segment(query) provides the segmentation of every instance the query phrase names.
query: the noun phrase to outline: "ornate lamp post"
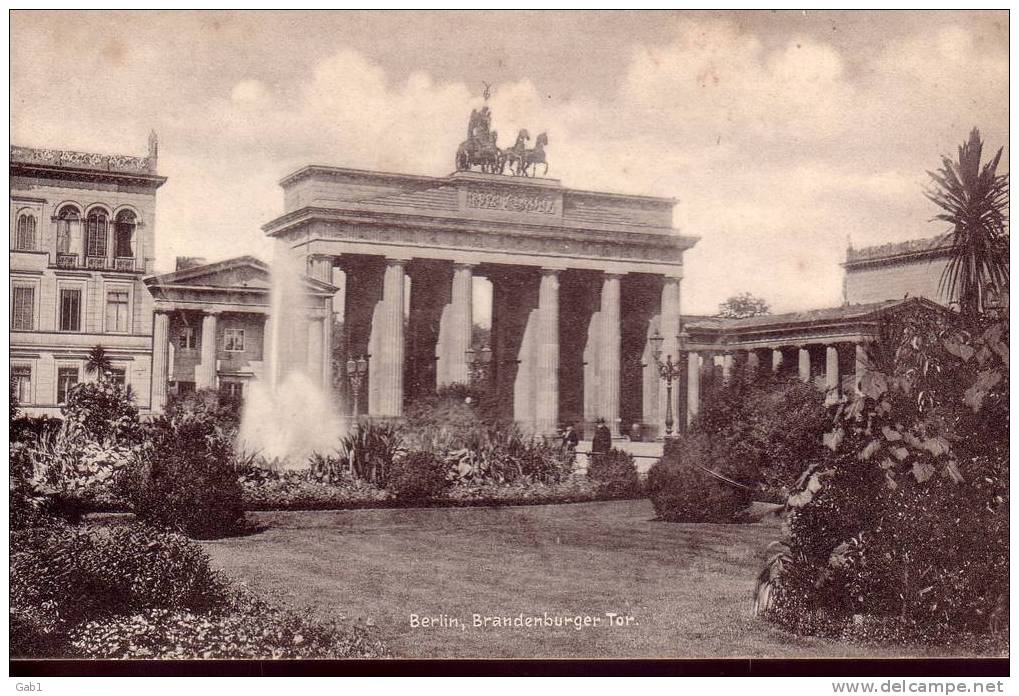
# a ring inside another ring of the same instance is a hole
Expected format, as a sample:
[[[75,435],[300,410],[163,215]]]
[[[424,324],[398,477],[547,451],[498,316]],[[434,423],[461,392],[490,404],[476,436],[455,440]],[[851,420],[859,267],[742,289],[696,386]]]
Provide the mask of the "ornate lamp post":
[[[357,418],[359,411],[359,397],[368,369],[368,356],[363,355],[356,360],[352,358],[347,361],[346,366],[346,370],[353,396],[353,417]]]
[[[486,384],[491,366],[492,356],[492,351],[488,346],[484,346],[476,351],[472,349],[466,350],[466,358],[472,384]]]
[[[664,339],[656,329],[655,334],[648,340],[652,347],[653,356],[661,378],[666,382],[667,396],[667,403],[665,419],[666,438],[671,437],[674,420],[672,401],[672,389],[673,381],[681,376],[681,362],[672,362],[671,355],[667,355],[665,361],[661,361],[661,347]],[[682,337],[676,337],[681,341]]]

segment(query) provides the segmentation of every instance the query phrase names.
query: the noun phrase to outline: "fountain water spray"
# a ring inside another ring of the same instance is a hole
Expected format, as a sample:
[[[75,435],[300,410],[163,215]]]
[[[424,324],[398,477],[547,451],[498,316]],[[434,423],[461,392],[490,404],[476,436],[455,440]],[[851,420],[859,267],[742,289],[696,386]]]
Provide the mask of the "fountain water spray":
[[[343,426],[328,388],[312,377],[321,370],[309,366],[309,309],[314,305],[304,285],[304,264],[285,243],[277,240],[271,272],[271,290],[269,355],[263,356],[263,376],[252,385],[245,397],[238,440],[239,446],[248,452],[257,452],[265,459],[289,470],[306,468],[313,453],[330,454],[336,450]]]

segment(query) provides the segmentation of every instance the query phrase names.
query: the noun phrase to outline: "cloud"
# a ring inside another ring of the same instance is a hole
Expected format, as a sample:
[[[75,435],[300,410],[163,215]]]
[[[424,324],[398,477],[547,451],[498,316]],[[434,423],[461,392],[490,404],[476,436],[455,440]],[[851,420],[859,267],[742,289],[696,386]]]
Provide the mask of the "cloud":
[[[866,52],[848,52],[819,35],[761,35],[729,21],[680,19],[666,41],[635,43],[620,53],[625,64],[615,85],[553,98],[538,79],[505,79],[495,84],[490,102],[501,143],[509,145],[520,128],[549,134],[550,175],[573,187],[678,197],[675,226],[702,239],[687,257],[684,308],[709,313],[726,297],[746,289],[766,297],[777,311],[836,304],[841,300],[840,268],[848,236],[856,246],[937,234],[921,188],[941,153],[951,153],[973,125],[981,126],[989,145],[1008,142],[1008,49],[965,27],[944,26],[936,35],[899,35]],[[300,56],[302,69],[286,80],[258,70],[222,70],[212,61],[170,60],[187,46],[167,46],[138,26],[140,38],[118,54],[123,66],[110,71],[109,60],[86,56],[79,68],[70,54],[61,59],[74,87],[63,100],[31,71],[12,71],[19,88],[12,99],[12,133],[31,133],[31,143],[131,152],[142,150],[149,126],[159,123],[161,170],[170,180],[158,195],[158,265],[168,269],[175,254],[195,254],[218,258],[244,253],[271,254],[259,226],[283,212],[278,179],[303,164],[315,163],[442,176],[453,170],[453,153],[465,136],[469,111],[481,103],[476,89],[459,80],[440,80],[427,70],[388,71],[371,51],[342,48],[331,53]],[[584,56],[563,56],[562,70],[571,70]],[[74,104],[73,133],[61,112]],[[97,74],[95,92],[87,90],[89,69]]]

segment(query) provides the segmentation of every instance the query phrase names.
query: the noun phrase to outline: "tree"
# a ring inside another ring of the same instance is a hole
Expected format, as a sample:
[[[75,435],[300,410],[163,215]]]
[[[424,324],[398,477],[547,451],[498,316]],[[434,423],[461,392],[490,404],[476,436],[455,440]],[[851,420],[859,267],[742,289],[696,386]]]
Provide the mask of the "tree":
[[[85,368],[87,374],[97,374],[98,381],[103,381],[112,371],[112,362],[106,353],[105,348],[101,345],[97,345],[89,350]]]
[[[745,292],[729,298],[724,302],[719,305],[719,311],[717,316],[725,318],[745,318],[769,314],[770,310],[769,304],[762,298],[757,297],[748,292]]]
[[[941,276],[939,290],[949,301],[958,302],[963,316],[974,317],[983,312],[987,293],[991,291],[999,296],[1006,293],[1009,279],[1007,213],[1009,201],[1008,174],[996,174],[1002,149],[981,168],[982,140],[978,129],[974,128],[970,133],[968,141],[959,147],[957,163],[942,155],[942,167],[936,172],[927,172],[936,186],[924,194],[943,211],[933,219],[951,223],[951,257]]]

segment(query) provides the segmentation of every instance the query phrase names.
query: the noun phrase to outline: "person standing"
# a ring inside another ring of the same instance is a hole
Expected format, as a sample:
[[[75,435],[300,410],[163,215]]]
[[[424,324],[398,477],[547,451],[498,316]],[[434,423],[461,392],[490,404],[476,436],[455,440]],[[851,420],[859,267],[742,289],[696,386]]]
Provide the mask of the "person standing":
[[[597,455],[606,454],[612,447],[611,433],[603,418],[598,418],[596,427],[592,443],[592,454]]]

